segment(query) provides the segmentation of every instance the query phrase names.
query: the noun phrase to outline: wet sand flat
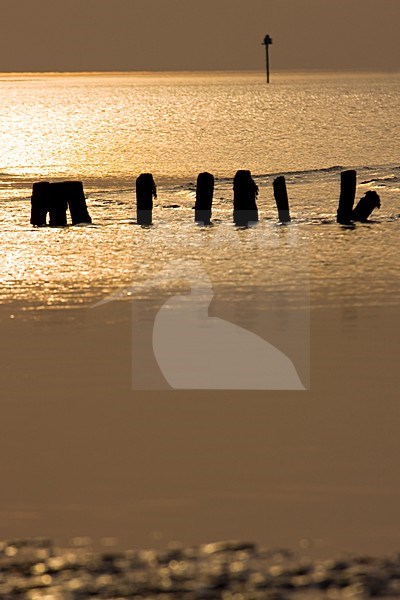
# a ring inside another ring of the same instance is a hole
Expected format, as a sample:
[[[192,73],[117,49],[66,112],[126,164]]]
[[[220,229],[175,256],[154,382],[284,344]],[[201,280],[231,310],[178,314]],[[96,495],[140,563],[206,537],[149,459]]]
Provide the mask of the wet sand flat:
[[[121,547],[163,546],[175,539],[186,545],[221,539],[248,539],[263,545],[297,547],[301,539],[310,538],[322,555],[345,550],[376,553],[398,550],[399,533],[398,510],[400,487],[398,464],[400,454],[398,372],[400,311],[398,306],[314,308],[311,313],[311,390],[301,392],[176,391],[172,390],[142,391],[132,389],[131,310],[129,302],[114,302],[95,310],[51,311],[29,316],[10,307],[2,307],[0,476],[1,480],[0,521],[2,537],[49,536],[62,543],[77,535],[89,535],[96,541],[105,536],[116,536]]]

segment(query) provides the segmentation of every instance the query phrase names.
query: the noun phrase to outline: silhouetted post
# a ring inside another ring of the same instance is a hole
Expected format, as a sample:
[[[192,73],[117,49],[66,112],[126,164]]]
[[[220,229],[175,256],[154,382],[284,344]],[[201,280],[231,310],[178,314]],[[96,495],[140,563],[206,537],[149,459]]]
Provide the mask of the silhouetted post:
[[[212,206],[214,187],[214,176],[207,172],[203,172],[198,175],[196,189],[195,216],[195,222],[200,222],[208,226],[210,223],[212,211]]]
[[[365,195],[360,199],[356,207],[352,212],[352,220],[355,221],[363,222],[367,221],[369,217],[375,208],[380,208],[381,204],[379,195],[374,191],[367,191]]]
[[[258,210],[256,202],[256,199],[258,195],[258,188],[251,176],[251,172],[248,170],[238,170],[235,176],[233,184],[234,194],[234,224],[241,226],[247,226],[249,222],[254,222],[258,221]]]
[[[50,182],[37,182],[33,184],[31,200],[31,215],[30,224],[37,226],[46,226],[46,221],[47,213],[49,209],[49,198]]]
[[[337,214],[337,222],[344,225],[347,225],[351,223],[352,215],[352,211],[354,203],[356,191],[356,170],[341,171],[341,184],[339,204]]]
[[[152,174],[148,173],[142,173],[136,180],[136,190],[137,212],[137,223],[141,225],[151,225],[152,223],[153,197],[157,198],[156,187]]]
[[[66,213],[68,206],[67,197],[65,193],[65,182],[59,182],[55,183],[51,183],[49,187],[49,210],[50,220],[49,225],[59,227],[67,225],[67,218]]]
[[[271,82],[270,81],[270,76],[269,55],[269,47],[272,43],[272,38],[267,34],[264,39],[262,45],[265,45],[266,53],[266,69],[267,83]]]
[[[72,222],[73,225],[84,223],[91,223],[92,221],[87,208],[82,182],[78,181],[70,181],[59,184],[58,192],[64,196],[68,204]]]
[[[274,180],[273,185],[274,195],[278,211],[279,221],[282,223],[287,223],[291,221],[288,197],[285,178],[284,176],[279,176]]]

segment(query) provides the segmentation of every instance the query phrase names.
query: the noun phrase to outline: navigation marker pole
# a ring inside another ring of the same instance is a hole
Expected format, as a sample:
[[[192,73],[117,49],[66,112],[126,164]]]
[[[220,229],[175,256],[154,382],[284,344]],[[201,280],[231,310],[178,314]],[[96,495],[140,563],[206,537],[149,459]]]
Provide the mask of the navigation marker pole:
[[[266,51],[266,67],[267,83],[271,82],[270,81],[270,77],[269,58],[269,47],[272,43],[272,38],[267,34],[264,39],[262,45],[265,45]]]

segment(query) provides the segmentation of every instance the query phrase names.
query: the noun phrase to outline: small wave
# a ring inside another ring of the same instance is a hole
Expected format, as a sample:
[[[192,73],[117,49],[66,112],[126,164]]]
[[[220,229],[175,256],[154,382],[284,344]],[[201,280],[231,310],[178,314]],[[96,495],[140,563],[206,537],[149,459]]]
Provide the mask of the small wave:
[[[338,165],[333,165],[326,167],[321,167],[313,169],[278,171],[263,173],[253,173],[253,177],[258,184],[270,184],[277,176],[283,176],[287,179],[288,183],[306,183],[321,182],[328,179],[337,178],[342,171],[350,169],[356,170],[359,179],[365,177],[365,181],[363,180],[360,184],[374,183],[375,181],[393,183],[397,183],[399,179],[397,173],[400,168],[393,165],[364,165],[360,166]],[[216,183],[222,185],[232,183],[233,177],[233,173],[231,177],[224,177],[216,178]],[[195,184],[191,183],[182,185],[182,189],[192,189]]]
[[[253,173],[254,178],[258,185],[270,185],[276,177],[284,175],[289,184],[310,184],[327,182],[331,180],[338,180],[341,171],[353,168],[357,171],[359,184],[357,185],[382,186],[397,190],[400,185],[400,166],[388,165],[351,166],[343,165],[334,165],[312,169],[280,171],[275,171],[263,173]],[[105,195],[109,198],[115,195],[126,194],[135,194],[135,175],[97,177],[68,176],[44,177],[22,175],[3,171],[0,175],[0,189],[8,190],[12,189],[14,194],[19,190],[26,195],[26,189],[31,188],[33,182],[42,179],[49,179],[53,181],[60,181],[68,179],[78,179],[83,181],[85,190],[88,197],[98,195]],[[175,178],[155,175],[157,187],[164,194],[174,197],[181,194],[192,196],[196,193],[196,181],[192,174],[185,177],[180,175]],[[215,186],[232,188],[234,173],[230,176],[215,177]]]
[[[398,191],[400,189],[397,187],[400,183],[400,177],[393,175],[378,177],[371,179],[361,181],[359,185],[367,185],[371,187],[382,188],[386,188],[384,187],[390,188],[394,191]]]

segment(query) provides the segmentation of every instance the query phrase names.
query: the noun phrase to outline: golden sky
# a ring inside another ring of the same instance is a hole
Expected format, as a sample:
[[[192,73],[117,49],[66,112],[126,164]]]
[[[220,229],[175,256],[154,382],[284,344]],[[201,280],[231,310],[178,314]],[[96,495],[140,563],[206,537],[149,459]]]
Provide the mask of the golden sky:
[[[400,70],[400,0],[0,0],[0,71],[151,70],[225,70],[260,69],[264,67],[264,55],[261,42],[266,32],[272,36],[274,42],[271,52],[272,67],[276,69],[337,69]]]

